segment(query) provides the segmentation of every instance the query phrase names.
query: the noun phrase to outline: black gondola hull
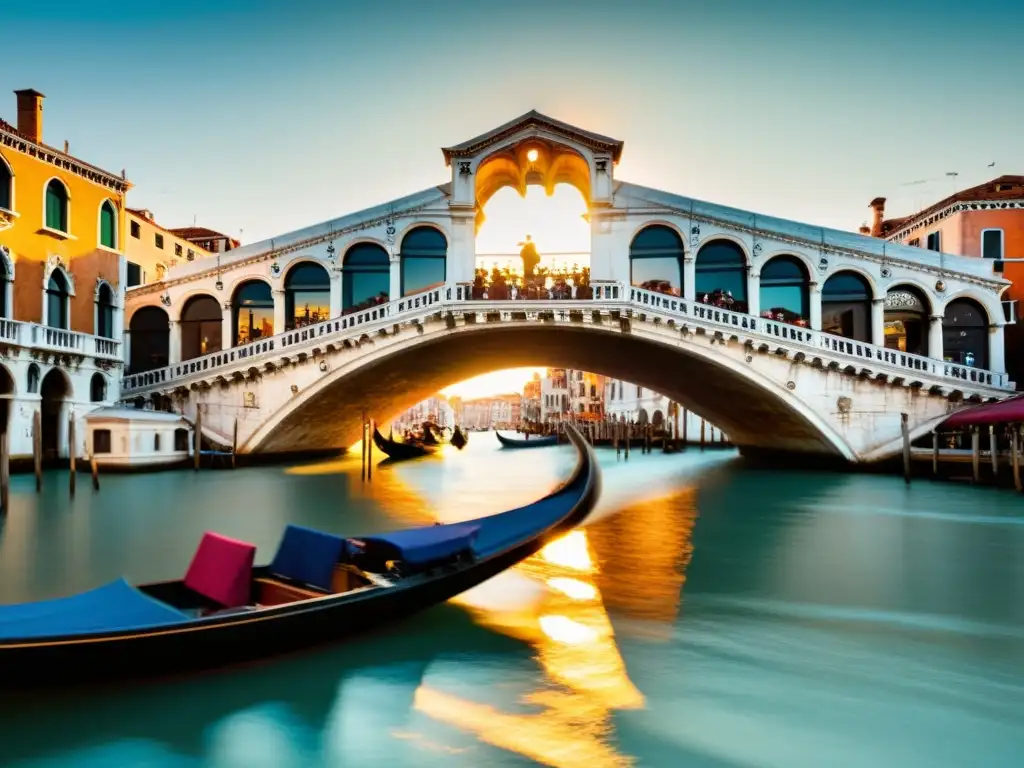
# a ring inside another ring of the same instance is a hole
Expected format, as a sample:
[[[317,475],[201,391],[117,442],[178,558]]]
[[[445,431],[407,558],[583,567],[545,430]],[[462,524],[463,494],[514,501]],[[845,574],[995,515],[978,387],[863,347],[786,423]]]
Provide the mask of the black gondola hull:
[[[536,436],[529,439],[522,439],[510,438],[503,436],[500,432],[495,431],[496,437],[504,448],[536,448],[557,445],[559,441],[558,435],[540,436]]]
[[[571,506],[557,522],[491,556],[432,575],[416,576],[398,581],[396,585],[354,594],[341,594],[193,624],[97,636],[77,636],[0,644],[0,689],[45,688],[178,674],[254,661],[331,642],[442,603],[513,566],[539,551],[544,545],[581,523],[596,503],[600,490],[600,473],[590,447],[574,438],[581,460],[571,480],[562,489],[573,493]]]
[[[385,438],[375,428],[373,437],[374,443],[378,449],[390,458],[396,460],[403,460],[417,458],[432,454],[436,449],[436,445],[431,446],[415,443],[398,442]]]

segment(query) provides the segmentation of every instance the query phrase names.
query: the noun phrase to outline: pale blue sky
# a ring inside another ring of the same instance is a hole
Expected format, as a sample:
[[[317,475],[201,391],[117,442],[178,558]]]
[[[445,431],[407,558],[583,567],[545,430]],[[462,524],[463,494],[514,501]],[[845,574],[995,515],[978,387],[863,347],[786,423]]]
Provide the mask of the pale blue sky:
[[[958,170],[961,188],[1000,173],[1024,173],[1024,93],[1018,61],[1024,33],[1024,4],[1016,0],[864,0],[857,3],[753,0],[592,2],[451,0],[377,0],[373,3],[245,0],[47,0],[0,11],[4,56],[0,77],[0,116],[15,121],[14,89],[32,87],[46,93],[45,140],[56,147],[69,139],[73,154],[112,170],[126,169],[135,186],[129,204],[152,209],[167,227],[198,222],[250,242],[427,188],[448,179],[439,147],[474,136],[532,108],[626,141],[618,178],[782,217],[853,230],[866,218],[869,199],[887,195],[891,215],[905,214],[952,191],[944,173]],[[928,185],[905,186],[920,179],[941,179]]]

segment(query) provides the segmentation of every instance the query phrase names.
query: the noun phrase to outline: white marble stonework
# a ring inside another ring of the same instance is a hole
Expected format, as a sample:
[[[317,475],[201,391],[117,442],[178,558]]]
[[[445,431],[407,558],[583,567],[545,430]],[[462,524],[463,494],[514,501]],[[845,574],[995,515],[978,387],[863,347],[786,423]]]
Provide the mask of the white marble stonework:
[[[624,144],[532,112],[493,131],[442,151],[451,175],[445,183],[392,202],[230,251],[214,266],[207,259],[171,268],[164,280],[128,291],[125,327],[142,307],[159,307],[169,318],[169,366],[152,371],[129,371],[122,394],[126,401],[173,395],[174,405],[190,418],[201,403],[206,426],[220,425],[224,435],[238,413],[241,452],[278,452],[346,446],[358,437],[361,407],[374,407],[381,422],[464,375],[522,364],[580,368],[649,385],[720,425],[737,445],[834,454],[856,462],[877,459],[898,443],[899,412],[909,412],[915,431],[925,430],[964,398],[997,398],[1012,390],[1003,361],[1004,314],[1000,296],[1008,285],[984,260],[942,254],[725,207],[620,181],[613,177]],[[474,236],[483,205],[498,188],[573,182],[588,200],[592,227],[591,277],[595,299],[567,303],[473,302],[469,292],[475,265]],[[229,347],[233,288],[250,278],[267,282],[272,294],[275,336],[182,362],[179,322],[184,304],[193,296],[212,295],[224,309],[223,340]],[[693,260],[701,247],[720,238],[737,244],[746,258],[749,314],[739,315],[696,302]],[[630,244],[639,231],[655,223],[676,231],[683,243],[683,296],[674,298],[631,288]],[[798,258],[809,271],[809,327],[799,327],[760,317],[758,303],[760,267],[780,253]],[[853,271],[865,278],[871,290],[870,340],[853,341],[821,332],[821,286],[839,271]],[[963,296],[977,301],[989,319],[988,371],[942,361],[942,317],[947,303]],[[345,257],[352,247],[369,241],[389,253],[390,303],[343,316]],[[914,288],[928,302],[930,359],[884,348],[882,320],[887,292],[902,285]],[[291,267],[306,260],[325,266],[330,276],[330,320],[285,333],[285,281]],[[445,283],[437,289],[401,297],[403,237],[420,225],[436,229],[447,242]],[[718,389],[761,400],[726,409],[701,382],[717,378],[730,385]],[[313,400],[340,420],[337,424],[299,425],[298,420]],[[686,376],[699,361],[691,380],[671,380],[669,372]],[[509,339],[536,347],[510,350]],[[473,335],[473,347],[463,347],[462,335]],[[776,406],[790,415],[776,420]]]

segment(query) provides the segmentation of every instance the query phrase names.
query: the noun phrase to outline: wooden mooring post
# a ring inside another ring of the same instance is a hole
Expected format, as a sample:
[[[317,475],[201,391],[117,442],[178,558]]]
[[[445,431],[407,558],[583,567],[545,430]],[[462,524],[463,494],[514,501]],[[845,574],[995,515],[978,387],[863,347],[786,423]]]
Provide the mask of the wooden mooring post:
[[[362,436],[361,445],[361,479],[364,483],[366,479],[367,457],[367,445],[369,437],[367,426],[366,410],[362,412],[362,425],[361,432]]]
[[[232,446],[231,463],[231,468],[236,469],[236,460],[238,444],[238,418],[236,417],[234,421]]]
[[[903,470],[905,483],[909,485],[911,481],[911,445],[909,427],[909,415],[906,413],[901,413],[901,428],[903,447]]]
[[[971,429],[972,449],[972,477],[974,483],[980,483],[980,433],[979,428],[975,426]]]
[[[995,425],[989,425],[989,443],[993,476],[998,482],[998,445],[995,430]]]
[[[90,451],[89,458],[90,468],[92,480],[92,483],[94,491],[100,491],[100,485],[98,473],[98,464],[94,455],[93,456]]]
[[[612,425],[613,441],[617,462],[620,458],[621,450],[621,442],[620,438],[621,426],[621,422],[617,420]]]
[[[33,415],[32,437],[33,441],[33,458],[37,492],[41,492],[42,488],[42,456],[41,433],[41,414],[39,410],[36,410]]]
[[[193,444],[193,465],[194,471],[198,471],[200,468],[202,433],[202,413],[199,405],[197,403],[196,410],[196,417],[194,427]]]
[[[937,478],[939,474],[940,436],[939,431],[932,431],[932,438],[933,442],[932,451],[932,472],[933,478]]]
[[[369,438],[367,442],[367,480],[372,482],[373,456],[372,458],[373,448],[373,442],[372,435],[374,434],[376,427],[375,421],[371,419],[368,424],[367,431]]]
[[[630,446],[632,435],[632,421],[626,421],[624,427],[625,438],[624,459],[628,462],[630,451]]]
[[[1012,464],[1014,484],[1016,491],[1021,492],[1024,488],[1022,484],[1020,466],[1021,436],[1021,425],[1015,424],[1012,427],[1011,444]]]
[[[684,449],[687,447],[688,439],[688,410],[684,408],[683,413],[682,429],[681,438],[682,446]]]
[[[69,488],[70,496],[74,497],[76,489],[76,470],[77,456],[76,425],[74,412],[69,414],[68,434],[69,456]]]
[[[701,420],[700,445],[701,450],[704,450],[705,446],[705,439],[706,421],[702,416]]]
[[[9,488],[10,482],[9,459],[9,432],[5,429],[0,435],[0,516],[8,514],[9,509]]]

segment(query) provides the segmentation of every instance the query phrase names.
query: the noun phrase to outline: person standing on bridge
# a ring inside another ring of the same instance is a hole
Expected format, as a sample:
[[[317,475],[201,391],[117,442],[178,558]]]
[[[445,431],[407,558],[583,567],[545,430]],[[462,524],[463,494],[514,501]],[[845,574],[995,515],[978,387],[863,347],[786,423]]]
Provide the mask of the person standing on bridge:
[[[524,284],[531,282],[534,276],[534,271],[539,263],[540,259],[536,246],[532,239],[531,235],[527,233],[525,241],[518,244],[522,246],[520,253],[523,264]]]

